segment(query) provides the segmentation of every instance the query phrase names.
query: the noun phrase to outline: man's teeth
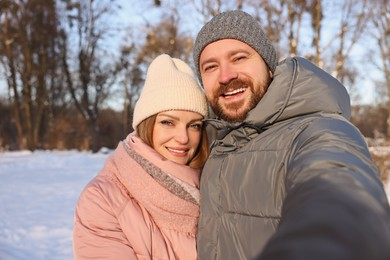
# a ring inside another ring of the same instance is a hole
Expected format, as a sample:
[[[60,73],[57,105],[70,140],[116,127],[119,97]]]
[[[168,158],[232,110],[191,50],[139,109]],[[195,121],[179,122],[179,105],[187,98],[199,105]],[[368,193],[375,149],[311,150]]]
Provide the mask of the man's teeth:
[[[232,95],[242,92],[246,91],[245,90],[245,88],[241,88],[237,89],[233,91],[224,93],[225,96]]]
[[[185,153],[185,150],[178,150],[170,148],[167,147],[168,150],[176,153]]]

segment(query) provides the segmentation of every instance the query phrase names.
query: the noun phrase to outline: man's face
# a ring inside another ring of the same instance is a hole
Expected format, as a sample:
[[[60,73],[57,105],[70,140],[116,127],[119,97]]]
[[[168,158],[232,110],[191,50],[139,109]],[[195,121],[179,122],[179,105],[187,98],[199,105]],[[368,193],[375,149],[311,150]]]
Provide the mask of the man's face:
[[[264,61],[258,53],[248,45],[240,41],[232,39],[224,39],[211,43],[205,47],[200,56],[199,67],[204,88],[207,98],[215,114],[219,117],[229,122],[240,122],[245,119],[249,111],[254,108],[264,95],[271,81],[272,74]]]

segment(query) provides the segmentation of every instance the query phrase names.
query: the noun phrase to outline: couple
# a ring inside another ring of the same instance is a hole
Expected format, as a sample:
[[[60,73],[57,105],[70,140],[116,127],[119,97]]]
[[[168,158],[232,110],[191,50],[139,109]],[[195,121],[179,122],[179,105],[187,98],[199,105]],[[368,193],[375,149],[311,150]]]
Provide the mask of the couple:
[[[344,87],[334,78],[305,59],[294,57],[277,63],[275,50],[254,18],[242,11],[229,11],[217,15],[202,28],[196,39],[193,55],[196,73],[184,62],[164,54],[157,57],[150,65],[143,90],[135,107],[133,125],[135,131],[120,143],[97,177],[92,180],[81,194],[76,210],[74,233],[74,250],[76,259],[349,259],[390,259],[390,209],[382,184],[363,138],[359,132],[348,120],[350,113],[349,97]],[[210,154],[205,122],[214,127],[217,133]],[[216,119],[208,119],[208,105],[195,77],[200,80]]]

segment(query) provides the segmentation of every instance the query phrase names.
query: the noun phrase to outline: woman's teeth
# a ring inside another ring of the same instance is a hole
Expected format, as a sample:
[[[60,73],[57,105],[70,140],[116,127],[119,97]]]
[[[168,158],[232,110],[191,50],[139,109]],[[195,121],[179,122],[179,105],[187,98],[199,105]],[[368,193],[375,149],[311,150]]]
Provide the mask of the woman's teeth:
[[[184,150],[178,150],[170,148],[167,147],[168,150],[172,152],[179,153],[183,153],[186,151]]]

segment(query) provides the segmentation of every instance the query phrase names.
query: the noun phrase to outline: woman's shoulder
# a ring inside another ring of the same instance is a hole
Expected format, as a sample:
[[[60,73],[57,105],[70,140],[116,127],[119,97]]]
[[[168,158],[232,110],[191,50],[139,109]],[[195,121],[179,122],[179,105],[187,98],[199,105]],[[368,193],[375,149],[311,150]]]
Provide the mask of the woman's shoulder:
[[[113,211],[112,213],[116,215],[123,206],[130,199],[129,195],[127,191],[124,187],[119,181],[114,174],[110,173],[111,172],[102,171],[89,182],[83,190],[80,195],[77,205],[78,208],[84,208],[89,210],[93,209],[97,211]]]

